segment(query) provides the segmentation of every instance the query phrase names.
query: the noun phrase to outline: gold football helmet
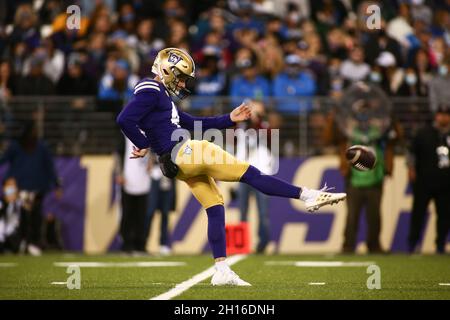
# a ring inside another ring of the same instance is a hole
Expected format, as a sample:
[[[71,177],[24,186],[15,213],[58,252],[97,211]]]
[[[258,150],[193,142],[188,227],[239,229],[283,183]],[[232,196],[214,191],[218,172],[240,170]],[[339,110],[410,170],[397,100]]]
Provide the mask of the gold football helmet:
[[[195,74],[195,64],[191,56],[184,50],[176,48],[165,48],[159,52],[152,66],[152,72],[159,76],[164,85],[170,93],[181,99],[183,99],[192,92],[186,87],[190,81],[194,80]],[[180,81],[184,81],[184,86],[180,86]]]

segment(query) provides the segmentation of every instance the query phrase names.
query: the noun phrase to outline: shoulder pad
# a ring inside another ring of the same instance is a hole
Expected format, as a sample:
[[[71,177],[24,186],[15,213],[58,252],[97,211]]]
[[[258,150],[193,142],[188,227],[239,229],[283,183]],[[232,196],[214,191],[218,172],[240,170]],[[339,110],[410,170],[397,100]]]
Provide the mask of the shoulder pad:
[[[146,78],[138,82],[136,86],[134,88],[134,94],[136,94],[140,92],[152,92],[158,91],[156,92],[161,92],[161,90],[160,83],[154,80]]]

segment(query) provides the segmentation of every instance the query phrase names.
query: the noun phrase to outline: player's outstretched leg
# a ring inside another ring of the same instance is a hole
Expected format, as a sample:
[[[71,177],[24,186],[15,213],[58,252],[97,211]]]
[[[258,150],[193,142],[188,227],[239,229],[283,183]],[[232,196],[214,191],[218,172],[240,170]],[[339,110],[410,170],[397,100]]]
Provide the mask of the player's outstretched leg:
[[[330,189],[325,185],[325,187],[319,190],[309,189],[305,187],[297,187],[273,176],[263,174],[256,168],[250,165],[245,173],[241,177],[240,181],[248,184],[260,191],[268,195],[299,199],[305,202],[306,208],[309,212],[314,211],[325,205],[338,203],[346,198],[346,193],[334,193],[326,192]]]
[[[304,200],[307,210],[311,212],[316,210],[325,205],[334,204],[345,199],[346,193],[334,193],[326,192],[330,189],[326,187],[319,190],[310,189],[305,187],[297,187],[287,182],[270,175],[263,175],[257,168],[237,159],[232,155],[213,143],[207,141],[189,140],[179,149],[175,163],[179,165],[180,172],[177,178],[184,180],[189,176],[202,175],[208,176],[220,181],[238,181],[249,184],[259,191],[268,195]],[[195,155],[200,152],[200,158],[204,160],[196,164]],[[183,152],[187,148],[190,152]]]

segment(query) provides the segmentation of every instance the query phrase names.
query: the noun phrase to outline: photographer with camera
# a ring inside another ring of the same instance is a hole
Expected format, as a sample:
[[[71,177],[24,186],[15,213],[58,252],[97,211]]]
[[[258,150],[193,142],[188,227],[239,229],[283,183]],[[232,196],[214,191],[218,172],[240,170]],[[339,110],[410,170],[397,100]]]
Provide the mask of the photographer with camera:
[[[57,175],[52,155],[48,147],[45,142],[39,139],[36,124],[32,121],[24,123],[22,134],[18,141],[11,141],[5,151],[0,157],[0,164],[5,163],[9,163],[9,167],[6,177],[12,177],[17,181],[18,189],[28,194],[30,202],[30,215],[29,228],[27,231],[27,252],[35,256],[41,255],[42,230],[42,203],[47,193],[56,188],[56,195],[58,199],[62,197],[62,190]]]

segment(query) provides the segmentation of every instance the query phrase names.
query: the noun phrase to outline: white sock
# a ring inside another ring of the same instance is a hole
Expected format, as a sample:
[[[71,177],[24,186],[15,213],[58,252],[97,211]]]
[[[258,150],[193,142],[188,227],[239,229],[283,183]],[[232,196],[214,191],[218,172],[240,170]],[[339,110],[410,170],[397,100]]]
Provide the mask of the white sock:
[[[317,191],[318,190],[309,189],[305,187],[301,187],[302,190],[300,196],[300,200],[305,201],[310,198],[314,197]]]
[[[222,271],[228,271],[230,269],[228,265],[224,259],[223,261],[221,261],[215,262],[215,266],[217,270]]]

